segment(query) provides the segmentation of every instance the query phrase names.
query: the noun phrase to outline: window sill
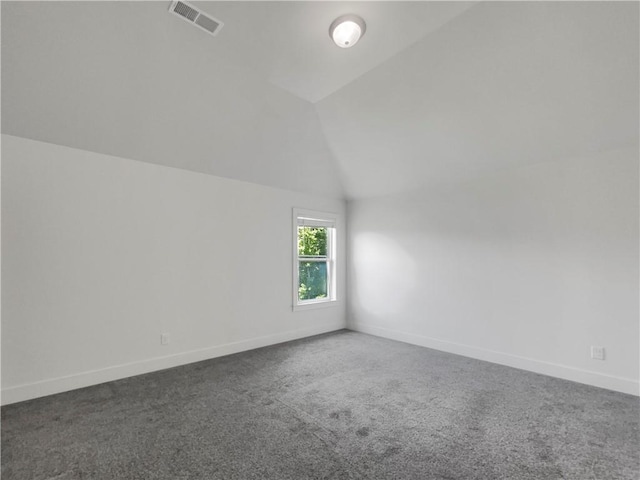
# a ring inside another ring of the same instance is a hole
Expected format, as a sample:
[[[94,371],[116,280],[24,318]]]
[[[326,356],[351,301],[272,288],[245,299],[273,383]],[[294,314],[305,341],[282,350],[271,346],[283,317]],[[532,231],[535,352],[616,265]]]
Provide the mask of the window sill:
[[[293,311],[301,311],[308,310],[317,309],[321,308],[334,307],[338,305],[338,300],[325,300],[327,301],[322,301],[306,303],[293,305]]]

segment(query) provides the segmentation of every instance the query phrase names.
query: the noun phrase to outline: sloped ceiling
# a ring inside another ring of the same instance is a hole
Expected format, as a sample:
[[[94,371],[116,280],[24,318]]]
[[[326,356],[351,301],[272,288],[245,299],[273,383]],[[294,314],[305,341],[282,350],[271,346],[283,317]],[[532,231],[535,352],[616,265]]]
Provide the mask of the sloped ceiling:
[[[278,187],[332,196],[355,198],[411,189],[484,171],[569,157],[638,143],[638,3],[613,2],[199,2],[195,5],[226,23],[219,35],[214,38],[167,13],[168,2],[2,2],[2,131],[7,134]],[[367,34],[355,48],[343,50],[333,46],[326,32],[333,18],[348,12],[360,13],[367,21]]]
[[[639,4],[619,2],[491,2],[478,5],[317,104],[327,140],[340,166],[346,191],[353,197],[373,196],[417,188],[443,181],[454,181],[486,171],[577,157],[593,152],[638,145],[639,125]]]

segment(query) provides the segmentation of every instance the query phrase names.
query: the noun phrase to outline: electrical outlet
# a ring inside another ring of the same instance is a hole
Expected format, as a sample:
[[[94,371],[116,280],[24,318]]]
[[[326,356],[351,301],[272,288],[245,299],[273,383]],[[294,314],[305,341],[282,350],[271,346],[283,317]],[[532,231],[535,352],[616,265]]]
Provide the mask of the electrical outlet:
[[[168,345],[170,342],[170,336],[168,333],[164,333],[162,334],[161,335],[161,345]]]
[[[594,359],[601,360],[605,360],[605,348],[601,346],[591,346],[591,358]]]

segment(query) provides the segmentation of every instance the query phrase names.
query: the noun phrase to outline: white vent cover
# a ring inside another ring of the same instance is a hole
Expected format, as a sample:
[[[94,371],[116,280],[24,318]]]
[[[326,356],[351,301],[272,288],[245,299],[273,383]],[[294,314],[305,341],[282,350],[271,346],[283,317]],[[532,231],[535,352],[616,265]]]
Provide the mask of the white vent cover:
[[[169,11],[192,24],[213,35],[217,35],[224,23],[208,15],[187,2],[179,1],[173,1],[170,7]]]

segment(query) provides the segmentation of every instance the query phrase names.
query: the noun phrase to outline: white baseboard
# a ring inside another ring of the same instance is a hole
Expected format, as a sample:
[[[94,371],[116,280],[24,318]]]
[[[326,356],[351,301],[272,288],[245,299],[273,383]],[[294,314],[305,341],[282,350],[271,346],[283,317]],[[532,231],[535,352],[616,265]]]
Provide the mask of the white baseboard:
[[[563,379],[598,387],[638,396],[640,395],[640,383],[636,380],[608,375],[567,366],[513,355],[505,353],[447,341],[381,327],[366,325],[359,323],[350,323],[348,328],[352,330],[420,346],[516,368]]]
[[[345,328],[344,323],[319,325],[315,327],[284,332],[201,349],[114,366],[41,381],[2,389],[1,396],[1,404],[5,405],[85,387],[142,374],[236,353],[329,332]]]

